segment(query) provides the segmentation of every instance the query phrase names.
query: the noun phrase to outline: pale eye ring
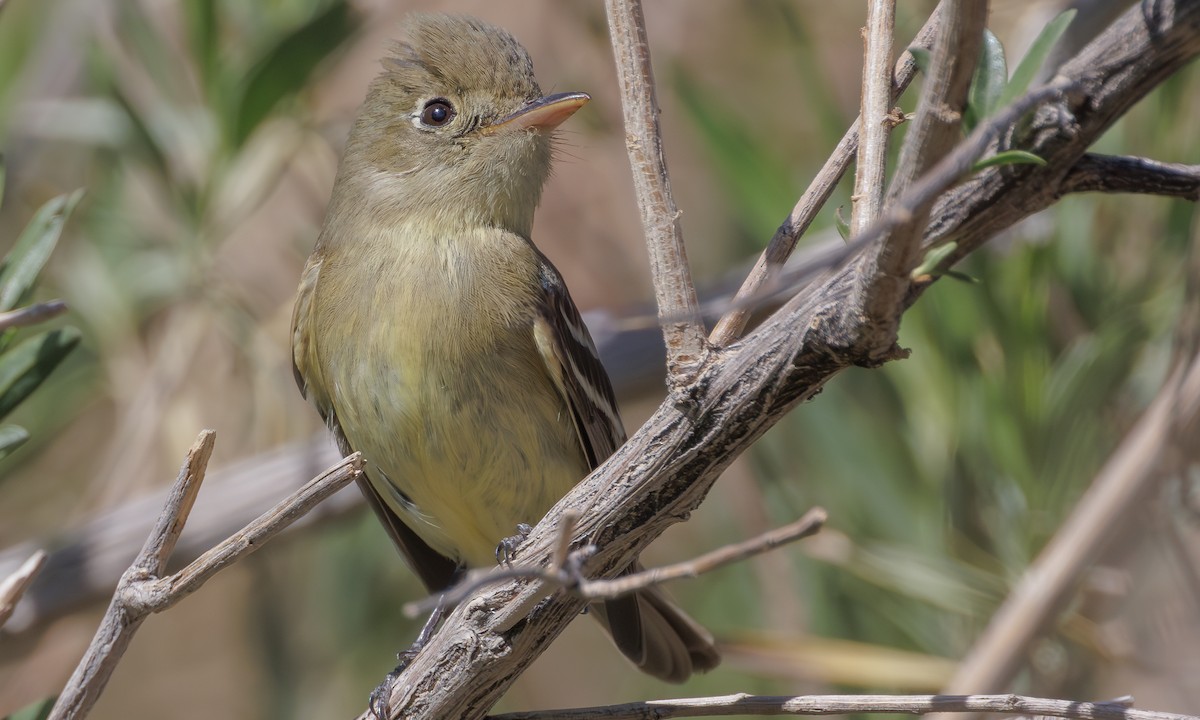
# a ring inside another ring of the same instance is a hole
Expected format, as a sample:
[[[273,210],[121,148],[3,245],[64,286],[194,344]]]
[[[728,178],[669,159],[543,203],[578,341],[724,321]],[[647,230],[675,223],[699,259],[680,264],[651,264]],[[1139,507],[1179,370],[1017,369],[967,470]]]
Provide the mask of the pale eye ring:
[[[420,120],[423,125],[436,128],[447,126],[458,114],[452,104],[444,98],[435,98],[425,103],[420,116]]]

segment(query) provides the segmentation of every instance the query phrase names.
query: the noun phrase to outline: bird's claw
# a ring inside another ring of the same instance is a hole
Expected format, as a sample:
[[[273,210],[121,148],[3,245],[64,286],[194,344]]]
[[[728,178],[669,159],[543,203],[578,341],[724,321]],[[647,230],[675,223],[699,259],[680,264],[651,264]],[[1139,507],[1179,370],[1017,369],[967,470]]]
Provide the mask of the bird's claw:
[[[496,562],[500,565],[507,566],[511,565],[516,556],[516,551],[532,531],[532,526],[525,523],[519,523],[516,528],[517,533],[502,539],[498,544],[495,551]]]
[[[376,720],[387,720],[393,686],[405,669],[431,639],[438,625],[446,614],[446,602],[443,594],[413,643],[408,649],[397,654],[398,664],[372,692],[369,697],[369,707]]]

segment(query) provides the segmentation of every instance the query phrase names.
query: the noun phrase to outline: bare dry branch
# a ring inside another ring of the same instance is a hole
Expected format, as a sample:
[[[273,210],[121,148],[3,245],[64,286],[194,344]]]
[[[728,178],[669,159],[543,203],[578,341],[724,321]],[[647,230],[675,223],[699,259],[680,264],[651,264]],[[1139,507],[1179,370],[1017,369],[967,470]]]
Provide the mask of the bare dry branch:
[[[1163,80],[1196,55],[1200,32],[1193,2],[1155,2],[1152,13],[1140,12],[1137,7],[1128,10],[1060,69],[1056,77],[1078,79],[1082,90],[1061,106],[1041,110],[1020,134],[1020,146],[1045,160],[1045,166],[1011,166],[999,172],[983,172],[938,201],[925,237],[924,249],[954,243],[953,249],[936,267],[935,277],[989,240],[999,227],[1006,227],[1053,204],[1060,196],[1065,174],[1081,160],[1100,130],[1106,129]],[[929,284],[913,284],[905,303],[912,304]]]
[[[764,251],[734,297],[732,307],[716,325],[709,339],[716,347],[722,347],[736,340],[743,332],[757,303],[756,298],[772,284],[771,280],[779,268],[790,256],[799,240],[828,200],[854,157],[858,146],[862,121],[861,115],[847,131],[794,207],[789,215],[775,232]],[[916,75],[917,67],[911,53],[905,51],[897,61],[893,73],[891,101],[895,101]],[[944,1],[938,7],[910,44],[911,48],[930,49],[938,31]]]
[[[851,236],[858,236],[879,216],[883,206],[885,188],[887,153],[892,126],[890,122],[892,75],[892,50],[895,20],[895,0],[869,0],[867,11],[867,23],[864,36],[865,47],[860,110],[862,140],[858,147],[850,231]]]
[[[52,620],[85,604],[110,598],[118,580],[147,537],[156,515],[166,501],[167,487],[105,511],[71,529],[70,533],[49,540],[56,549],[4,630],[18,632]],[[178,564],[190,562],[258,517],[341,457],[322,430],[321,436],[299,441],[206,473],[205,488],[206,501],[193,509],[186,533],[178,540],[173,557]],[[363,503],[358,489],[349,489],[326,501],[291,527],[344,515]],[[0,575],[13,571],[37,548],[31,543],[23,543],[0,551]]]
[[[1161,162],[1145,158],[1124,156],[1111,156],[1088,153],[1079,160],[1064,179],[1061,189],[1062,193],[1099,192],[1148,194],[1182,198],[1193,201],[1200,201],[1200,165],[1189,165]]]
[[[51,711],[50,720],[84,718],[99,697],[137,629],[149,614],[167,609],[192,592],[216,572],[257,549],[265,542],[318,503],[357,478],[362,472],[362,459],[355,453],[312,481],[239,533],[172,576],[162,577],[174,546],[183,529],[200,487],[215,440],[215,432],[203,431],[190,450],[152,532],[139,555],[123,575],[92,642]]]
[[[987,3],[976,0],[954,0],[943,5],[939,32],[915,117],[909,128],[888,195],[888,205],[899,205],[921,179],[934,174],[930,172],[956,144],[973,72],[978,59],[987,17]],[[875,357],[885,358],[893,349],[911,273],[921,256],[921,238],[933,204],[908,205],[909,214],[893,224],[874,253],[866,254],[858,266],[856,309],[868,321],[862,329]]]
[[[557,554],[548,567],[518,566],[471,572],[463,582],[446,593],[404,605],[404,614],[411,618],[429,612],[439,606],[451,608],[483,587],[517,579],[534,579],[546,583],[546,594],[565,587],[572,595],[591,601],[613,599],[652,586],[678,579],[694,578],[723,566],[749,558],[814,534],[820,530],[828,516],[823,508],[814,508],[798,520],[788,525],[764,533],[740,543],[728,545],[691,560],[657,568],[653,568],[611,579],[594,580],[579,576],[579,563],[558,560]],[[569,544],[578,515],[564,511],[563,520],[570,520],[560,527],[556,553],[564,550]],[[590,556],[595,547],[587,546],[585,555]]]
[[[50,720],[86,717],[103,690],[134,634],[149,613],[130,608],[131,586],[149,577],[156,577],[162,573],[171,550],[183,528],[201,482],[215,442],[215,432],[208,430],[201,433],[191,448],[155,525],[140,554],[119,581],[117,590],[91,644],[56,702],[49,716]],[[144,604],[138,601],[132,601],[133,607]]]
[[[579,592],[589,599],[605,599],[618,597],[651,586],[682,578],[695,578],[702,574],[735,562],[741,561],[781,546],[812,535],[819,531],[827,519],[827,512],[821,508],[813,508],[798,520],[745,541],[720,548],[691,560],[606,580],[589,580],[580,585]]]
[[[1009,695],[943,695],[901,696],[893,695],[759,696],[737,694],[727,696],[650,701],[599,707],[507,713],[491,716],[491,720],[647,720],[743,715],[777,716],[782,715],[836,715],[858,713],[903,713],[917,715],[936,713],[966,713],[987,712],[1001,714],[1066,718],[1074,720],[1197,720],[1196,716],[1130,709],[1122,702],[1093,703]]]
[[[626,143],[650,258],[650,263],[667,352],[668,382],[674,390],[690,385],[708,355],[708,344],[701,319],[699,305],[691,278],[679,220],[680,214],[673,200],[663,151],[650,53],[640,0],[606,0],[606,7],[625,117]]]
[[[349,456],[309,482],[252,523],[173,575],[160,581],[165,598],[162,605],[154,608],[156,612],[166,608],[195,591],[214,574],[260,548],[265,543],[326,499],[352,482],[362,473],[364,462],[358,453]]]

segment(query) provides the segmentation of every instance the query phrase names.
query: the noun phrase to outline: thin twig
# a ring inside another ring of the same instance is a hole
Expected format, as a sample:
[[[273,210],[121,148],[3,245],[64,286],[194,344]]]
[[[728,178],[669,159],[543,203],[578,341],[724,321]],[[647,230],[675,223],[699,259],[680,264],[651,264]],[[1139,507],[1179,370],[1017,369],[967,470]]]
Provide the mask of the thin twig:
[[[559,542],[552,558],[550,568],[554,570],[562,569],[567,563],[571,539],[580,514],[576,508],[563,513],[560,525]]]
[[[890,203],[881,217],[861,235],[842,247],[831,249],[829,255],[816,262],[797,269],[794,277],[792,271],[779,275],[772,293],[792,292],[811,279],[813,268],[827,268],[827,272],[840,268],[861,249],[892,236],[902,228],[911,225],[915,217],[927,213],[942,194],[969,172],[992,143],[1026,113],[1048,101],[1056,99],[1077,88],[1077,82],[1067,78],[1058,78],[1053,82],[1030,91],[977,126],[970,134],[895,201]]]
[[[693,578],[728,564],[740,561],[814,534],[820,530],[828,516],[823,508],[813,508],[798,520],[745,541],[720,548],[688,561],[646,570],[612,579],[591,579],[580,577],[575,569],[579,564],[565,562],[557,567],[515,566],[469,574],[467,579],[442,595],[405,604],[403,611],[407,617],[417,617],[440,605],[448,608],[453,607],[480,588],[520,578],[538,579],[548,584],[547,593],[562,587],[580,598],[591,600],[608,600],[676,579]],[[571,535],[560,526],[560,548],[564,537],[569,542]]]
[[[149,614],[167,609],[192,592],[216,572],[257,549],[263,543],[324,499],[358,477],[362,471],[362,458],[355,453],[312,481],[241,531],[172,576],[161,577],[196,498],[215,442],[215,432],[203,431],[190,450],[156,524],[141,552],[119,582],[109,607],[92,642],[49,715],[50,720],[85,717],[98,698],[136,631]]]
[[[943,6],[941,25],[915,117],[908,130],[888,195],[889,205],[896,203],[954,147],[960,136],[959,130],[973,72],[978,59],[987,17],[987,3],[976,0],[953,0]],[[859,265],[857,298],[849,312],[866,320],[861,330],[878,357],[885,357],[893,348],[912,269],[919,261],[922,236],[933,203],[911,206],[909,215],[892,224],[875,253],[865,254]]]
[[[860,234],[878,217],[882,209],[885,189],[887,152],[892,126],[890,121],[892,74],[892,51],[895,20],[895,0],[869,0],[864,40],[865,45],[860,110],[862,140],[858,147],[850,231],[851,237]]]
[[[68,309],[65,301],[57,299],[10,311],[0,314],[0,331],[16,327],[26,327],[40,323],[62,314]]]
[[[709,353],[695,290],[691,278],[679,219],[680,215],[672,196],[662,143],[650,53],[640,0],[605,0],[624,113],[627,148],[648,248],[658,307],[667,353],[668,382],[673,389],[690,385]]]
[[[161,605],[154,608],[155,612],[163,610],[195,591],[214,574],[260,548],[265,543],[326,499],[352,482],[363,472],[364,461],[356,452],[313,479],[273,508],[178,572],[158,582],[166,596]]]
[[[854,157],[858,147],[862,120],[861,115],[846,132],[788,216],[775,232],[768,245],[734,297],[730,309],[716,325],[710,337],[713,346],[723,347],[737,339],[743,332],[754,310],[760,304],[756,299],[772,282],[777,270],[790,256],[799,240],[831,196]],[[911,52],[905,52],[898,59],[893,73],[891,101],[895,101],[908,86],[917,73],[917,67]],[[943,2],[937,8],[910,44],[910,48],[930,49],[938,31]]]
[[[157,577],[163,570],[171,549],[181,532],[201,482],[215,442],[215,432],[207,430],[201,433],[189,451],[156,524],[139,555],[121,578],[108,609],[92,642],[56,702],[49,716],[49,720],[85,717],[99,697],[137,629],[144,620],[148,612],[129,609],[131,586],[148,577]]]
[[[783,715],[835,715],[859,713],[902,713],[920,715],[938,712],[957,713],[989,712],[1003,714],[1054,717],[1076,720],[1197,720],[1197,716],[1131,709],[1121,702],[1082,702],[1011,695],[858,695],[762,696],[736,694],[727,696],[648,701],[598,707],[506,713],[490,716],[489,720],[657,720],[738,715],[776,716]]]
[[[119,578],[144,543],[170,489],[165,487],[130,499],[116,507],[94,515],[62,535],[47,539],[54,549],[47,564],[6,627],[9,632],[21,632],[53,620],[86,604],[109,599]],[[323,429],[320,436],[314,435],[221,468],[210,468],[205,479],[205,501],[193,509],[186,532],[176,545],[173,562],[181,565],[190,562],[255,519],[325,468],[342,459]],[[362,494],[353,489],[333,496],[292,527],[346,514],[362,504]],[[0,576],[12,571],[37,548],[31,543],[22,543],[0,551]]]
[[[44,550],[39,549],[35,552],[14,572],[5,578],[0,584],[0,628],[4,625],[11,616],[17,604],[32,583],[37,574],[45,563],[48,556]]]
[[[742,542],[722,547],[691,560],[609,579],[585,581],[578,590],[588,599],[611,599],[655,585],[682,578],[695,578],[702,574],[732,563],[741,561],[814,534],[822,528],[827,519],[827,511],[818,507],[810,510],[797,521]]]
[[[1190,165],[1161,162],[1145,158],[1128,156],[1112,156],[1089,153],[1083,156],[1064,178],[1061,189],[1063,193],[1095,192],[1148,194],[1182,198],[1193,201],[1200,201],[1200,165]]]

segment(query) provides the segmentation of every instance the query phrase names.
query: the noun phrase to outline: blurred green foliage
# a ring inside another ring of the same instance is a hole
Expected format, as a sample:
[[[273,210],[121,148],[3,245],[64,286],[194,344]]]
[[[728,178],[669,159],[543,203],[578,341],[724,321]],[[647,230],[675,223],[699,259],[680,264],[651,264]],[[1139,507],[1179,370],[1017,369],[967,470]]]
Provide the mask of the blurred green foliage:
[[[37,311],[38,307],[30,307],[37,282],[57,243],[64,224],[82,196],[82,190],[54,198],[40,208],[0,263],[0,313],[6,317]],[[4,419],[38,388],[70,353],[80,341],[80,331],[70,326],[41,332],[14,345],[20,325],[7,325],[0,332],[0,419]],[[30,439],[29,432],[18,424],[0,425],[0,460],[5,458]],[[0,198],[3,198],[5,168],[0,161]]]

